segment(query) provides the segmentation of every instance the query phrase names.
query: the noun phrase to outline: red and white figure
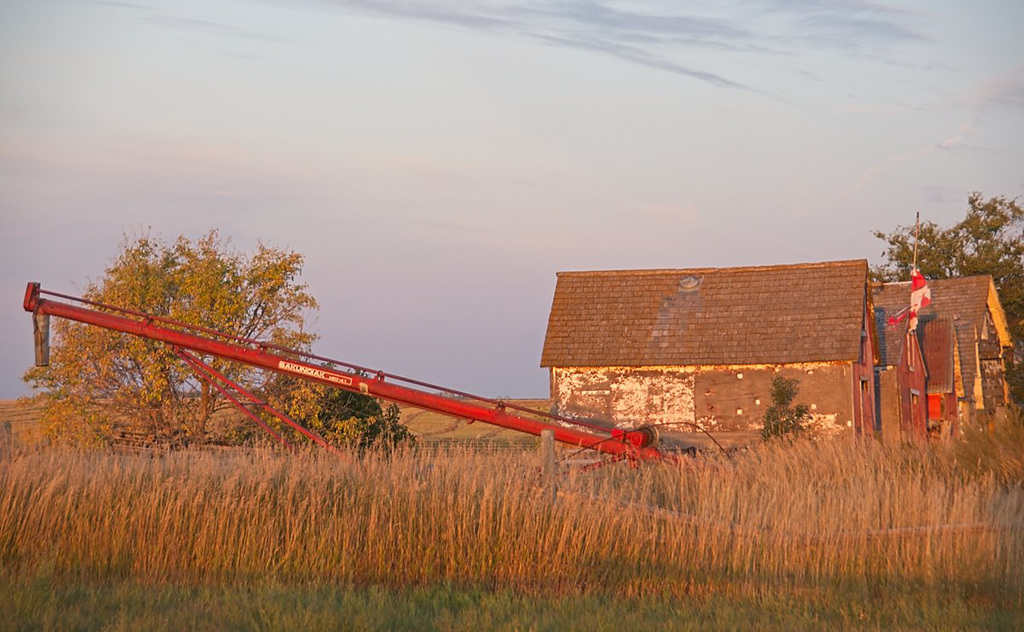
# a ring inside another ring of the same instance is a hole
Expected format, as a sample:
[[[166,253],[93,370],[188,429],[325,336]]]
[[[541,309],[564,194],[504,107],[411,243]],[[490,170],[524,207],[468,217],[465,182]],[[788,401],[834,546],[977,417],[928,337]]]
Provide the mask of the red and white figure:
[[[919,311],[924,307],[930,304],[931,300],[930,289],[924,276],[915,268],[912,273],[911,286],[910,317],[909,330],[913,331],[916,330],[918,320],[917,316]]]
[[[887,320],[888,326],[893,326],[910,317],[909,331],[915,331],[918,322],[917,315],[919,310],[930,304],[931,300],[930,295],[930,289],[924,276],[916,268],[912,271],[911,292],[910,306],[902,309]]]

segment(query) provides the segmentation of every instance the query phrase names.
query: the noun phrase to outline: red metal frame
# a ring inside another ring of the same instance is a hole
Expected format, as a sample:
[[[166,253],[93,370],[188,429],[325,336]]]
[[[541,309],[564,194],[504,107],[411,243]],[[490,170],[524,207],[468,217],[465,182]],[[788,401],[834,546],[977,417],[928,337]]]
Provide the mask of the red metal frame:
[[[194,356],[182,349],[175,347],[174,352],[195,372],[198,377],[215,388],[241,412],[254,421],[275,438],[274,439],[288,449],[294,448],[278,433],[251,411],[224,387],[229,385],[234,391],[243,395],[250,401],[274,413],[278,412],[249,391],[228,378]],[[288,418],[291,426],[295,427],[299,425]]]
[[[274,408],[240,385],[183,349],[175,346],[174,351],[203,379],[212,384],[223,393],[227,394],[220,383],[226,384],[266,411],[325,449],[337,452],[337,449],[315,432],[302,426],[288,416]],[[246,409],[234,398],[229,396],[230,400],[239,408],[258,420],[256,416]],[[279,437],[276,433],[260,420],[259,424],[276,437]],[[283,439],[278,439],[283,443]]]
[[[371,378],[355,372],[340,371],[310,363],[305,358],[324,360],[353,368],[347,364],[217,332],[206,328],[191,326],[138,312],[105,306],[49,292],[45,293],[128,314],[131,318],[109,312],[42,298],[40,284],[28,283],[23,305],[25,310],[37,314],[47,314],[163,342],[170,345],[335,387],[472,421],[478,421],[538,436],[545,430],[553,431],[555,440],[565,444],[591,449],[623,458],[646,460],[673,459],[653,446],[657,434],[650,426],[627,430],[602,427],[594,423],[539,413],[493,400],[475,397],[473,401],[463,401],[386,381],[387,375],[378,371]],[[223,338],[227,341],[196,335],[185,328]],[[538,418],[508,412],[509,408],[530,413]],[[402,378],[407,382],[423,386],[433,386]],[[448,394],[469,395],[442,388]],[[281,353],[270,353],[269,348]]]

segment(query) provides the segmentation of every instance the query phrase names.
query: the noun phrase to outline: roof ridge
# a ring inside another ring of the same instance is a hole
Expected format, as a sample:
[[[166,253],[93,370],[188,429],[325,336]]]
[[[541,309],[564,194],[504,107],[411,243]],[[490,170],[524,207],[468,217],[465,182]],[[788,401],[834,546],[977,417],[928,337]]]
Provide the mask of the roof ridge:
[[[928,284],[936,283],[940,283],[964,281],[993,280],[992,275],[984,274],[980,275],[959,276],[947,277],[927,278]],[[889,281],[872,285],[882,287],[900,285],[907,285],[912,282],[908,280],[906,281]]]
[[[930,283],[939,282],[962,281],[975,281],[984,280],[993,281],[992,275],[986,274],[980,275],[959,276],[951,277],[945,277],[932,279],[928,279]]]
[[[647,275],[677,273],[703,273],[727,271],[756,271],[779,270],[806,269],[851,266],[857,265],[867,267],[867,259],[851,259],[845,260],[805,263],[751,266],[719,267],[635,269],[562,271],[556,272],[556,276],[588,276],[621,275],[625,274],[638,276]]]

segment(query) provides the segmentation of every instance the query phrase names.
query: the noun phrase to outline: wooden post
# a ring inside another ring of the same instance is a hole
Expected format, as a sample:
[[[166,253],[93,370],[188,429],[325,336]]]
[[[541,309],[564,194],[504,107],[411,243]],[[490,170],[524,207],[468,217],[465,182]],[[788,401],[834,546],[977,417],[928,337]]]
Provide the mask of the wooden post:
[[[540,450],[543,474],[545,484],[550,490],[551,500],[553,504],[557,496],[557,467],[555,455],[555,442],[553,430],[542,430],[541,437]]]
[[[0,460],[5,460],[9,458],[13,455],[14,448],[12,428],[11,422],[8,421],[0,423]]]
[[[33,315],[34,340],[35,346],[35,366],[48,366],[49,362],[49,350],[50,352],[49,340],[50,318],[48,314],[43,314],[36,312]]]

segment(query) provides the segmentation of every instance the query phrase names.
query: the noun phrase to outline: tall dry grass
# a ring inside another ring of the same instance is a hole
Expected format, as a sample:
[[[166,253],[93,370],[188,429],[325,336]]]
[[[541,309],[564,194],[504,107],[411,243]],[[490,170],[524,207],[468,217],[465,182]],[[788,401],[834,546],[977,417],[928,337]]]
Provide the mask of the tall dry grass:
[[[1021,591],[1024,562],[1024,489],[998,484],[993,476],[952,476],[945,465],[929,453],[906,448],[836,442],[770,447],[737,458],[634,468],[622,465],[561,476],[555,500],[533,454],[494,456],[462,452],[341,459],[321,454],[287,455],[274,452],[176,453],[153,456],[57,451],[28,454],[0,464],[0,564],[8,573],[66,578],[205,583],[275,581],[338,585],[419,586],[446,583],[562,594],[609,590],[623,595],[691,593],[709,587],[810,587],[827,581],[858,585],[959,583]]]

